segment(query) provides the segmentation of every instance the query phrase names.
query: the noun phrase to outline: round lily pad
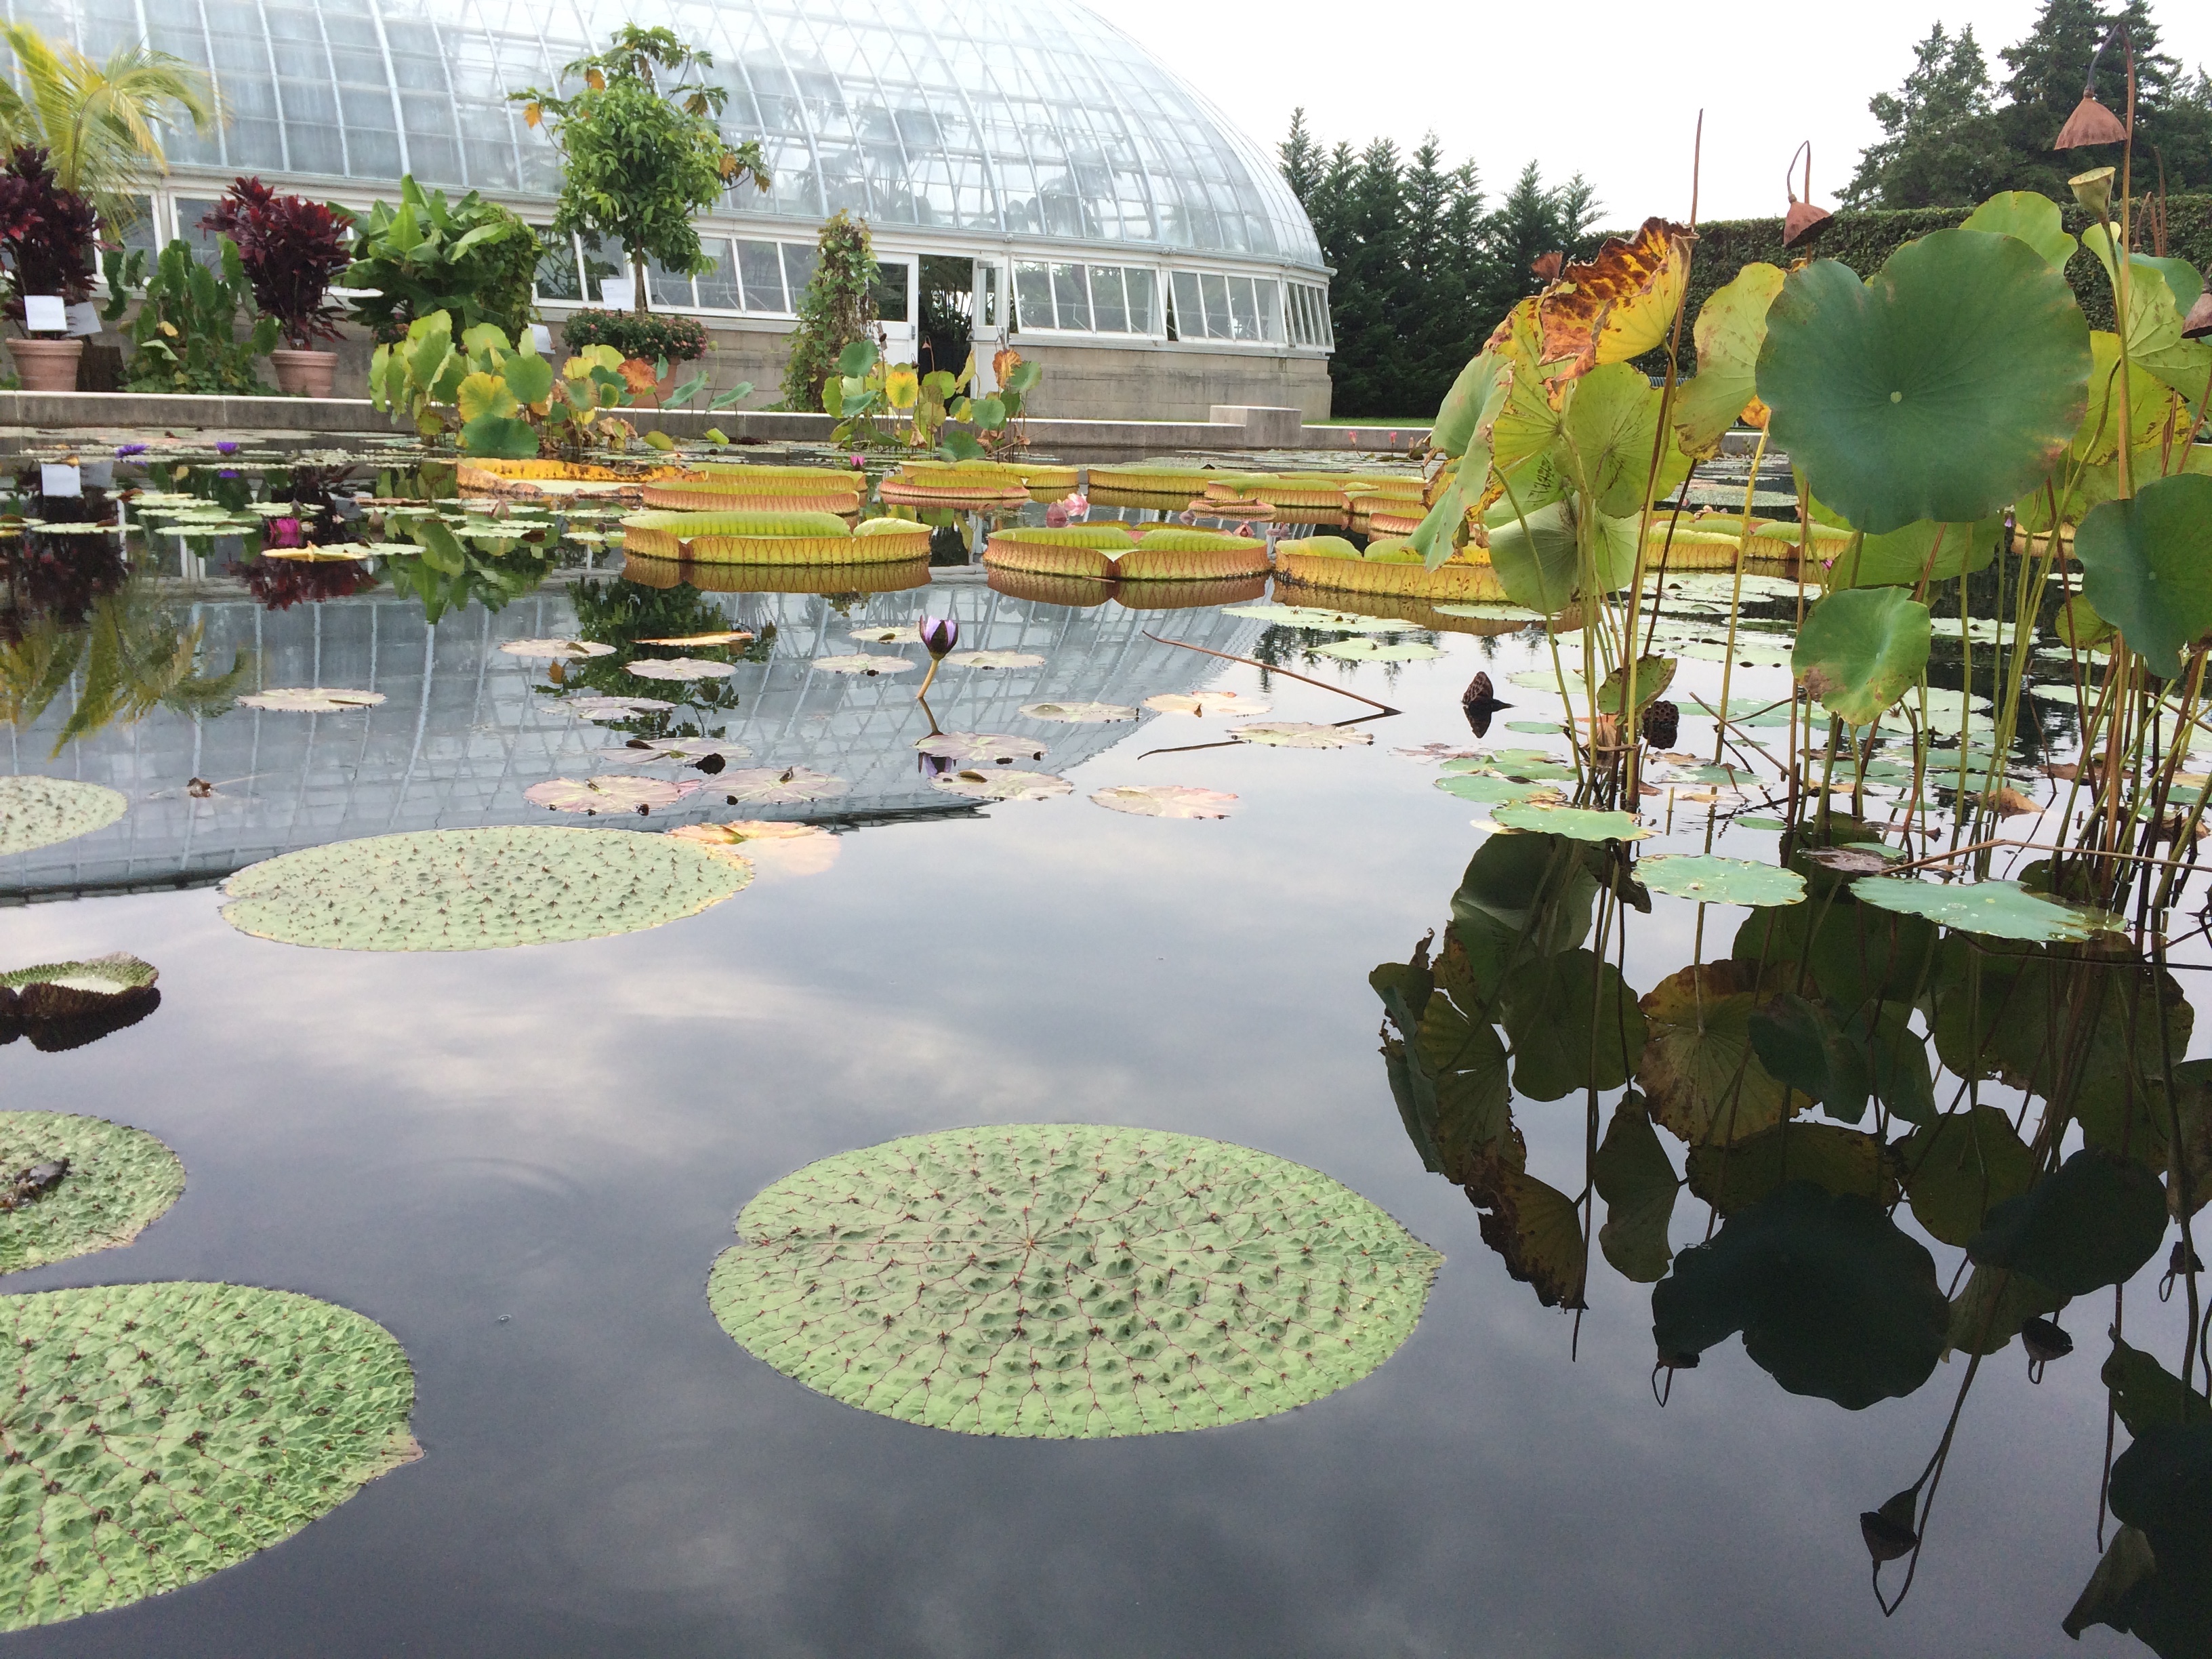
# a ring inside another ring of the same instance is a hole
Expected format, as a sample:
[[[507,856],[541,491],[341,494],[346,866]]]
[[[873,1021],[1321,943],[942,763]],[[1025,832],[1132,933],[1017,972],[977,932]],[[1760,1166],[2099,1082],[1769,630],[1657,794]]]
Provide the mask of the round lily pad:
[[[128,807],[126,798],[117,791],[81,781],[29,775],[0,776],[0,855],[23,852],[64,842],[102,828],[121,817]]]
[[[613,654],[615,647],[605,643],[568,639],[529,639],[503,642],[499,647],[504,653],[532,659],[577,660]]]
[[[1484,774],[1454,773],[1436,779],[1435,787],[1465,801],[1492,805],[1545,799],[1558,800],[1560,797],[1556,784],[1544,780],[1511,779]]]
[[[1042,758],[1046,746],[1036,740],[1003,733],[936,732],[916,741],[915,747],[921,753],[939,758],[1006,764],[1016,760]]]
[[[272,712],[343,712],[374,707],[386,701],[384,693],[319,688],[278,688],[240,697],[240,705]]]
[[[752,750],[742,744],[722,738],[678,737],[650,739],[633,738],[623,748],[605,752],[599,757],[617,764],[640,765],[663,763],[695,763],[715,759],[723,763],[750,757]]]
[[[854,628],[851,636],[854,642],[863,644],[918,643],[920,640],[919,628],[915,623]]]
[[[1413,641],[1386,643],[1363,636],[1330,642],[1315,648],[1316,654],[1348,661],[1402,661],[1435,659],[1445,654],[1436,646]]]
[[[1043,665],[1044,658],[1037,654],[1016,651],[972,650],[951,652],[944,659],[947,666],[956,668],[974,668],[986,670],[1006,670],[1035,668]]]
[[[408,1430],[415,1384],[405,1353],[389,1333],[362,1316],[301,1294],[218,1284],[172,1283],[65,1290],[0,1297],[0,1338],[12,1356],[16,1384],[8,1405],[7,1501],[0,1505],[0,1551],[11,1564],[0,1599],[0,1629],[51,1624],[182,1588],[290,1536],[375,1478],[422,1455]]]
[[[82,1047],[137,1023],[159,1006],[158,971],[150,964],[128,953],[114,953],[94,959],[43,964],[0,974],[0,1046],[27,1034],[33,1047],[43,1052],[61,1052]]]
[[[583,696],[562,699],[557,706],[565,711],[580,718],[594,720],[626,719],[640,714],[668,711],[675,706],[671,702],[653,698],[598,696]]]
[[[1145,707],[1157,712],[1182,714],[1201,717],[1218,715],[1259,715],[1271,712],[1272,704],[1264,699],[1234,691],[1202,691],[1190,694],[1158,694],[1144,700]]]
[[[726,794],[728,804],[793,805],[842,796],[850,789],[848,781],[799,766],[783,769],[764,768],[726,771],[716,779],[714,787]]]
[[[708,1282],[708,1304],[726,1331],[768,1364],[836,1401],[903,1420],[969,1433],[1053,1439],[1182,1431],[1265,1417],[1320,1399],[1366,1376],[1395,1352],[1418,1322],[1441,1257],[1374,1205],[1322,1174],[1266,1153],[1199,1137],[1101,1126],[1018,1125],[917,1135],[816,1162],[762,1191],[737,1218],[740,1242],[718,1259]]]
[[[913,669],[918,664],[905,658],[884,654],[858,653],[823,657],[812,659],[811,665],[821,671],[841,674],[867,676],[900,672]]]
[[[1408,625],[1401,620],[1364,616],[1354,613],[1272,603],[1257,604],[1225,607],[1223,614],[1261,620],[1274,625],[1319,631],[1352,632],[1403,632]]]
[[[1022,770],[995,770],[986,772],[970,769],[932,778],[932,787],[946,793],[977,799],[1003,800],[1052,799],[1072,793],[1073,785],[1055,775]]]
[[[1228,806],[1238,798],[1232,793],[1218,792],[1191,785],[1115,786],[1092,793],[1092,803],[1129,814],[1178,818],[1219,818],[1228,817]]]
[[[282,942],[327,948],[382,951],[434,951],[482,949],[607,936],[644,929],[697,913],[738,891],[744,884],[727,866],[671,837],[580,827],[520,825],[405,833],[332,843],[282,855],[240,871],[225,885],[224,918],[244,933]]]
[[[684,648],[723,647],[751,641],[755,635],[744,630],[726,629],[684,635],[638,639],[636,644]]]
[[[1022,706],[1020,713],[1030,718],[1063,723],[1117,723],[1138,719],[1138,712],[1134,708],[1103,702],[1041,702]]]
[[[1374,734],[1363,729],[1306,722],[1273,722],[1249,724],[1231,728],[1231,737],[1239,742],[1266,746],[1306,749],[1329,749],[1372,744]]]
[[[185,1189],[185,1170],[173,1152],[150,1133],[93,1116],[42,1111],[0,1111],[0,1196],[14,1206],[0,1211],[0,1273],[25,1269],[132,1242],[144,1227],[172,1206]],[[52,1182],[25,1174],[65,1161],[66,1169]]]
[[[2117,931],[2118,925],[2098,913],[2027,891],[2016,882],[1996,878],[1968,883],[1940,884],[1870,875],[1853,883],[1851,891],[1862,902],[1893,913],[1919,915],[1942,925],[1986,936],[2021,940],[2051,942],[2086,940],[2102,932]]]
[[[1438,603],[1432,607],[1440,614],[1475,618],[1540,622],[1545,619],[1545,613],[1522,606],[1500,602],[1488,603]]]
[[[1652,832],[1638,826],[1633,816],[1626,812],[1547,805],[1535,801],[1523,801],[1499,805],[1492,815],[1493,822],[1507,828],[1564,836],[1574,840],[1589,842],[1643,839]]]
[[[600,812],[649,812],[652,808],[673,805],[705,786],[701,780],[671,781],[659,779],[617,775],[581,781],[562,778],[544,781],[525,790],[525,799],[555,811],[596,815]]]
[[[672,681],[726,678],[735,672],[735,665],[682,657],[668,659],[648,659],[634,660],[627,665],[626,672],[636,677],[653,680]]]
[[[1805,896],[1804,879],[1796,872],[1764,863],[1708,855],[1656,854],[1638,861],[1635,874],[1651,891],[1705,902],[1720,902],[1756,907],[1779,907],[1802,902]]]

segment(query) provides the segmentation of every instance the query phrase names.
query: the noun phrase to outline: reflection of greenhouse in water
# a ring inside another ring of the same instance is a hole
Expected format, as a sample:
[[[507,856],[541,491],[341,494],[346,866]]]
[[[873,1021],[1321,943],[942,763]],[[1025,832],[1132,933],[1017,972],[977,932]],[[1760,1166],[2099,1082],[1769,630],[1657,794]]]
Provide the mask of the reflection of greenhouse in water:
[[[493,614],[474,607],[427,627],[418,602],[386,593],[269,612],[243,597],[178,607],[205,628],[204,662],[226,665],[239,647],[258,657],[260,686],[377,690],[386,701],[364,712],[309,714],[240,708],[202,721],[166,710],[87,736],[49,759],[76,685],[26,729],[7,728],[7,771],[76,777],[122,791],[131,810],[105,830],[0,860],[0,899],[197,884],[303,846],[400,831],[554,819],[522,793],[542,779],[591,777],[623,755],[626,733],[569,715],[549,688],[546,665],[501,652],[502,641],[574,635],[576,615],[565,588],[552,585]],[[772,816],[840,824],[971,813],[977,805],[930,787],[913,745],[930,727],[914,696],[927,659],[920,647],[854,643],[855,627],[912,622],[927,608],[959,617],[962,647],[1028,652],[1046,659],[1033,670],[941,669],[930,702],[944,729],[1033,735],[1047,750],[1036,769],[1062,774],[1134,733],[1134,726],[1054,724],[1022,715],[1023,703],[1097,702],[1139,706],[1146,696],[1202,686],[1219,671],[1218,660],[1146,639],[1146,629],[1224,651],[1248,653],[1261,625],[1207,608],[1160,616],[1107,605],[1080,610],[1023,601],[964,581],[854,600],[844,615],[820,595],[767,593],[706,596],[735,626],[775,636],[768,660],[740,663],[712,709],[677,709],[669,729],[722,737],[752,751],[735,766],[802,765],[848,781],[848,793],[805,807],[729,806],[712,786],[651,817],[650,825]],[[914,660],[909,672],[860,678],[814,668],[813,659],[864,651]],[[683,702],[685,687],[630,678],[626,693]],[[639,823],[633,817],[562,817],[560,823]],[[195,777],[216,786],[207,799],[186,792]],[[659,765],[642,775],[697,777]]]

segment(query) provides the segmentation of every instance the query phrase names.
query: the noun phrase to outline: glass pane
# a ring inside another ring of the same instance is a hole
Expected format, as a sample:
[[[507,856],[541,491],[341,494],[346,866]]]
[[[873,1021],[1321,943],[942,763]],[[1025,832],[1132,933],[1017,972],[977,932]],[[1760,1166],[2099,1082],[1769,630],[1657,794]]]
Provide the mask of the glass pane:
[[[1322,347],[1334,349],[1333,322],[1329,313],[1327,289],[1318,289],[1314,291],[1319,343]]]
[[[1128,327],[1133,333],[1156,334],[1161,331],[1156,309],[1155,273],[1149,270],[1130,268],[1124,272],[1129,313]]]
[[[618,250],[605,250],[596,240],[586,240],[581,243],[586,300],[597,305],[604,299],[601,283],[603,277],[627,278],[630,273]]]
[[[1095,327],[1101,332],[1127,332],[1129,325],[1123,289],[1123,273],[1121,268],[1093,266],[1089,272]]]
[[[1047,267],[1041,263],[1017,262],[1014,268],[1016,305],[1015,325],[1022,330],[1055,327]]]
[[[1178,337],[1187,340],[1205,337],[1206,331],[1200,297],[1200,283],[1196,274],[1178,270],[1171,274],[1175,332]]]
[[[977,325],[979,331],[988,335],[994,334],[1003,326],[1000,297],[1001,267],[993,263],[983,263],[977,267],[980,286],[981,304]]]
[[[784,313],[792,309],[786,295],[776,243],[742,240],[736,244],[738,264],[743,283],[743,307],[745,311]]]
[[[1085,268],[1079,264],[1056,264],[1051,267],[1052,284],[1054,297],[1057,327],[1065,330],[1088,331],[1091,326],[1091,313],[1085,278]]]
[[[219,264],[216,233],[201,228],[200,220],[214,211],[218,204],[214,198],[179,198],[175,202],[179,236],[191,245],[195,259],[213,270]]]
[[[131,198],[137,206],[135,214],[122,224],[117,238],[125,251],[140,250],[148,252],[149,266],[161,245],[150,197],[139,196]]]
[[[723,238],[702,238],[702,252],[716,262],[713,270],[695,277],[698,307],[703,309],[734,311],[741,308],[738,276],[729,240]]]
[[[909,282],[912,267],[908,262],[901,260],[878,261],[873,289],[878,318],[884,322],[903,323],[910,320],[909,301]]]
[[[580,301],[584,295],[573,238],[554,233],[547,227],[537,227],[537,231],[542,252],[535,276],[536,294],[539,300]]]
[[[649,303],[667,309],[688,310],[694,307],[696,301],[690,275],[670,269],[657,260],[648,259],[647,274]]]
[[[1279,343],[1283,339],[1281,320],[1280,283],[1270,279],[1260,279],[1255,283],[1261,339]]]
[[[796,313],[818,264],[818,248],[812,244],[781,244],[780,246],[790,311]]]
[[[1232,337],[1245,341],[1255,341],[1261,337],[1253,279],[1246,276],[1237,276],[1231,279],[1228,284],[1232,316]]]
[[[1224,339],[1233,337],[1228,295],[1228,283],[1224,276],[1204,272],[1200,280],[1204,307],[1205,332],[1208,337]]]

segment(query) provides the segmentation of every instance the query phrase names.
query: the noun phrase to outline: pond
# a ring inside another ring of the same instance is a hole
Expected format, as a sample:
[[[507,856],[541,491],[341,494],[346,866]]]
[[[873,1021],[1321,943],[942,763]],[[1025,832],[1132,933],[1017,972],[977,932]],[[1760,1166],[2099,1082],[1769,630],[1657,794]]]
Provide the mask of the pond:
[[[2193,883],[2170,896],[2162,978],[2106,919],[2023,890],[1998,921],[1943,908],[1947,866],[2037,882],[2033,845],[1880,873],[1954,851],[1960,791],[2018,794],[1991,841],[2050,842],[2074,809],[2075,659],[2049,630],[2058,596],[2030,597],[2036,695],[2005,720],[1990,646],[2024,591],[2017,557],[1948,592],[1925,701],[1840,755],[1790,702],[1796,574],[1668,576],[1656,647],[1678,661],[1628,823],[1559,808],[1595,757],[1559,688],[1582,644],[1504,606],[1318,609],[1309,589],[1148,607],[1030,598],[970,563],[976,520],[915,585],[882,592],[719,592],[623,577],[617,508],[454,513],[462,560],[270,561],[289,539],[397,548],[420,480],[412,460],[176,453],[25,507],[8,635],[9,771],[115,791],[120,815],[0,859],[0,972],[126,953],[159,971],[110,1016],[72,1003],[0,1054],[7,1110],[106,1118],[151,1135],[118,1243],[9,1273],[9,1298],[85,1287],[114,1373],[262,1364],[279,1401],[346,1419],[372,1453],[317,1465],[314,1423],[240,1444],[168,1593],[132,1601],[131,1543],[44,1465],[83,1423],[41,1397],[52,1350],[27,1346],[1,1485],[9,1622],[52,1618],[57,1594],[123,1604],[0,1640],[40,1654],[732,1653],[1849,1654],[2140,1650],[2112,1628],[2060,1629],[2118,1524],[2103,1504],[2111,1336],[2178,1372],[2194,1282],[2171,1281],[2163,1188],[2139,1251],[2058,1308],[1993,1296],[1990,1210],[2083,1143],[2038,1138],[2047,1097],[2071,1099],[2127,1212],[2167,1168],[2166,1109],[2203,1180],[2208,1112],[2191,1008],[2207,956]],[[317,853],[385,836],[565,826],[624,838],[572,864],[533,841],[433,918],[415,902],[441,873]],[[216,1437],[267,1408],[231,1380],[157,1395]],[[1869,1587],[1869,1512],[1920,1481],[1880,1593],[1911,1592],[1888,1620]],[[163,1301],[116,1286],[253,1286],[329,1304]],[[593,897],[501,908],[519,856]],[[323,1319],[272,1364],[222,1319]],[[5,1215],[20,1231],[100,1167],[99,1148]],[[380,1405],[315,1392],[335,1354],[382,1379]],[[921,703],[925,615],[957,618],[959,643]],[[110,489],[133,491],[131,541],[53,528],[104,516]],[[2013,1334],[2033,1312],[2075,1345],[2039,1366]],[[1099,1312],[1125,1252],[1152,1305]],[[736,822],[735,862],[665,830]],[[1929,921],[1849,884],[1910,884]],[[990,1388],[1025,1352],[1051,1386]],[[2171,1553],[2167,1611],[2203,1591]],[[795,1268],[768,1245],[824,1225]],[[508,949],[425,949],[472,929]],[[57,1127],[7,1128],[10,1159]]]

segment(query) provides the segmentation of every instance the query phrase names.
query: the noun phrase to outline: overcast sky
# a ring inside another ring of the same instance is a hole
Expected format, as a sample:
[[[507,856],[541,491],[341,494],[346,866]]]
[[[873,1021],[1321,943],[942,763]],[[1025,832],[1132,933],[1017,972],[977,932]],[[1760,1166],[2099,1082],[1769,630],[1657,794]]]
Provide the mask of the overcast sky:
[[[1784,166],[1801,138],[1813,139],[1814,198],[1828,207],[1879,128],[1866,109],[1870,95],[1899,85],[1929,24],[1972,25],[1999,81],[1998,50],[2026,33],[2039,8],[2033,0],[1961,0],[1951,4],[1857,0],[1853,4],[1666,9],[1604,0],[1530,4],[1313,3],[1313,0],[1093,0],[1101,10],[1200,88],[1271,153],[1298,105],[1324,142],[1389,136],[1408,150],[1433,130],[1453,165],[1472,155],[1492,201],[1533,157],[1553,182],[1580,170],[1595,185],[1607,225],[1631,225],[1654,213],[1687,217],[1693,132],[1699,106],[1705,109],[1701,217],[1744,217],[1782,211]],[[2151,0],[2163,47],[2190,66],[2212,63],[2212,0]]]

